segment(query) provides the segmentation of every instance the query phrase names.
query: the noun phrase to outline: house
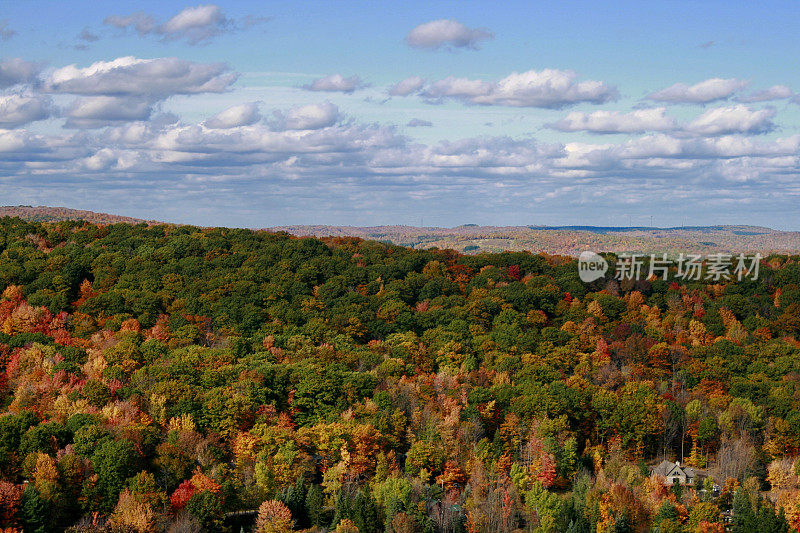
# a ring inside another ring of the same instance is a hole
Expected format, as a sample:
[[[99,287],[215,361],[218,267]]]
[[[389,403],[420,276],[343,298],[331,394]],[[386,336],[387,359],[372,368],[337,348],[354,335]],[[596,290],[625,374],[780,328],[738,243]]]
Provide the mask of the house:
[[[651,468],[650,473],[665,477],[665,485],[672,485],[676,484],[694,486],[706,476],[690,467],[681,466],[679,461],[675,463],[665,460],[656,466]]]

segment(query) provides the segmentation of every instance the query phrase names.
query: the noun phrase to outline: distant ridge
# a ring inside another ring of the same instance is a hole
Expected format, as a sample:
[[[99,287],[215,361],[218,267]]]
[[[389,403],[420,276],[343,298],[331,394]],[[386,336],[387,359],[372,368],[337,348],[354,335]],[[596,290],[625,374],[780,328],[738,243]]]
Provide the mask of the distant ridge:
[[[683,253],[707,254],[720,253],[800,254],[800,232],[788,232],[760,226],[730,225],[667,227],[552,226],[538,225],[514,226],[480,226],[473,224],[465,224],[452,228],[404,226],[400,225],[365,227],[341,226],[283,226],[267,228],[271,231],[285,231],[296,236],[336,237],[351,236],[381,241],[414,248],[447,248],[470,254],[487,252],[518,251],[542,252],[550,254],[576,256],[587,250],[600,252],[665,253],[672,255]]]
[[[530,229],[535,230],[555,230],[584,231],[603,234],[608,233],[638,232],[642,231],[646,232],[685,231],[707,232],[726,231],[730,231],[738,235],[757,235],[775,233],[780,233],[780,231],[765,227],[740,225],[732,226],[717,225],[713,226],[696,226],[662,227],[633,226],[625,227],[587,226],[526,226]]]
[[[520,251],[575,256],[586,250],[601,252],[665,253],[673,256],[682,253],[712,254],[723,253],[800,254],[800,232],[787,232],[759,226],[733,225],[667,227],[663,228],[636,226],[624,227],[579,225],[571,226],[524,225],[516,226],[481,226],[474,224],[464,224],[452,228],[407,226],[401,225],[362,227],[313,225],[269,227],[262,231],[283,231],[295,236],[332,237],[355,237],[421,249],[430,248],[451,249],[468,254]],[[171,223],[62,207],[20,206],[0,206],[0,217],[9,216],[37,222],[56,222],[66,220],[83,220],[96,224],[110,224],[117,223],[157,225]]]
[[[34,206],[19,205],[17,206],[0,206],[0,217],[18,217],[24,220],[35,222],[55,222],[67,220],[83,220],[95,224],[106,224],[121,223],[136,224],[145,223],[150,225],[157,224],[163,224],[163,222],[154,221],[104,213],[98,213],[90,211],[73,209],[64,207]]]

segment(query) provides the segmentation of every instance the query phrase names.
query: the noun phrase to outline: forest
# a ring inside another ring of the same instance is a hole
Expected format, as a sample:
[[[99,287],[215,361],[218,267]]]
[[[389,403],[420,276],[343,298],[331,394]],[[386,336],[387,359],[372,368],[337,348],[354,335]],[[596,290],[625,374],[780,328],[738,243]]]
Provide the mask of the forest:
[[[637,532],[800,532],[800,256],[764,256],[758,278],[733,281],[614,280],[611,275],[586,285],[579,280],[575,258],[523,252],[463,255],[451,250],[418,250],[350,237],[299,238],[278,232],[140,224],[97,225],[82,221],[34,222],[4,216],[0,221],[0,522],[1,532],[338,532],[342,533]],[[651,469],[666,459],[704,474],[694,485],[672,484]]]

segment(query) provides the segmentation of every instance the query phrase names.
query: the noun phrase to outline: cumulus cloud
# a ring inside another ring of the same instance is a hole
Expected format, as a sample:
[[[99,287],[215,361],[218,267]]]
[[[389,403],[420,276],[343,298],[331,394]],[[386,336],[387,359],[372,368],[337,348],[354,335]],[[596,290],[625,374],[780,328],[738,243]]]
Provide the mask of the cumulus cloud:
[[[19,58],[5,58],[0,61],[0,89],[20,84],[31,83],[35,81],[41,70],[41,66],[39,64],[26,61]]]
[[[690,86],[683,83],[678,83],[666,88],[648,95],[648,98],[652,100],[673,103],[686,103],[703,104],[728,98],[748,85],[747,81],[736,79],[730,79],[712,78]]]
[[[17,32],[9,27],[8,19],[0,20],[0,40],[7,41],[17,34]]]
[[[258,103],[254,102],[250,102],[229,107],[204,122],[204,124],[207,128],[218,129],[225,129],[251,125],[261,120],[261,116],[259,112]]]
[[[388,88],[388,94],[391,96],[407,96],[410,94],[418,92],[424,86],[425,80],[418,76],[411,76]]]
[[[46,119],[52,114],[52,103],[49,98],[38,95],[29,95],[11,94],[9,95],[0,95],[0,129],[13,129],[35,121]]]
[[[422,119],[417,118],[413,118],[405,125],[408,127],[431,127],[433,126],[432,122]]]
[[[790,98],[794,96],[794,92],[788,87],[784,85],[777,85],[755,92],[745,96],[738,97],[734,100],[745,103],[753,103]]]
[[[488,214],[499,207],[520,206],[519,215],[561,198],[573,208],[601,202],[611,194],[615,203],[630,201],[630,194],[639,194],[642,205],[652,206],[653,198],[680,203],[680,208],[707,206],[719,191],[735,183],[742,198],[751,200],[763,192],[765,199],[779,190],[789,206],[797,202],[795,171],[800,162],[800,135],[777,139],[749,137],[741,134],[707,137],[657,133],[622,142],[547,144],[528,138],[483,137],[424,144],[404,136],[391,127],[360,125],[349,120],[318,129],[278,130],[263,122],[221,129],[169,121],[156,125],[154,120],[121,123],[106,130],[39,136],[20,130],[0,130],[0,170],[17,193],[44,190],[69,195],[74,190],[75,176],[98,171],[108,178],[96,190],[110,198],[142,201],[156,187],[169,203],[197,209],[196,201],[186,197],[213,198],[214,207],[274,205],[282,214],[298,209],[324,186],[326,200],[343,212],[379,201],[381,212],[396,213],[411,200],[444,210],[482,209]]]
[[[76,99],[68,108],[66,112],[67,120],[64,127],[86,129],[99,128],[117,123],[141,120],[147,120],[152,112],[152,103],[145,98],[134,96],[119,97],[111,96],[94,96]]]
[[[773,108],[754,110],[742,104],[729,107],[722,107],[708,110],[687,125],[686,130],[701,135],[712,136],[733,134],[733,133],[756,134],[768,133],[776,128],[772,120],[776,113]]]
[[[583,131],[602,134],[625,133],[639,133],[651,131],[667,131],[676,128],[676,122],[674,118],[666,116],[664,107],[658,108],[636,110],[629,113],[623,113],[615,111],[598,111],[590,113],[573,112],[568,114],[564,119],[547,125],[552,129],[568,132]]]
[[[410,47],[424,49],[439,49],[443,47],[456,48],[478,49],[480,42],[494,38],[494,34],[484,28],[470,28],[455,20],[449,19],[441,19],[422,24],[412,29],[404,40]]]
[[[23,157],[32,160],[39,159],[32,156],[33,153],[42,152],[45,146],[44,140],[40,137],[32,134],[24,130],[0,130],[0,154],[4,154],[4,158],[12,157],[16,156],[16,158]]]
[[[351,93],[366,86],[359,77],[355,75],[348,77],[344,77],[340,74],[332,74],[315,80],[310,84],[302,86],[304,89],[312,91],[331,92],[336,92]]]
[[[240,21],[233,20],[224,14],[219,6],[212,4],[187,7],[160,25],[154,16],[141,11],[126,16],[116,15],[107,16],[104,20],[104,24],[124,30],[133,29],[139,36],[154,35],[160,36],[164,41],[184,40],[190,45],[204,44],[221,34],[247,29],[268,19],[264,17],[258,17],[248,16]]]
[[[576,81],[577,76],[576,72],[548,69],[540,71],[515,72],[497,82],[450,77],[434,82],[420,93],[431,103],[437,103],[445,99],[452,99],[472,104],[485,105],[498,105],[518,107],[533,107],[557,109],[584,102],[598,104],[616,100],[618,96],[617,89],[597,80]]]
[[[293,107],[285,112],[281,111],[273,111],[274,119],[272,122],[273,129],[280,131],[291,130],[314,130],[332,126],[341,119],[338,107],[330,102],[326,102],[319,104],[315,104]]]
[[[202,5],[195,7],[187,7],[158,28],[157,31],[168,40],[185,39],[191,44],[196,44],[208,40],[224,31],[232,25],[231,21],[224,16],[220,8],[215,5]]]
[[[133,168],[141,159],[138,153],[128,150],[118,150],[106,148],[101,148],[92,155],[82,159],[77,163],[86,170],[93,171],[104,171],[113,170],[124,171]]]
[[[237,79],[238,75],[230,72],[226,65],[217,63],[211,64],[204,64],[173,58],[141,59],[129,56],[109,61],[99,61],[85,68],[81,68],[71,65],[56,70],[47,77],[44,83],[45,90],[55,93],[68,93],[84,95],[135,96],[144,96],[159,99],[176,94],[220,93],[226,90]]]
[[[432,126],[425,116],[395,122],[406,127],[363,125],[344,117],[331,101],[274,111],[264,121],[254,101],[233,106],[200,123],[189,124],[172,115],[158,114],[161,101],[170,96],[226,91],[236,77],[224,67],[171,59],[120,58],[82,68],[73,65],[40,75],[38,65],[25,74],[18,64],[2,71],[6,86],[26,83],[42,89],[40,95],[20,86],[0,98],[0,173],[17,187],[53,191],[61,184],[75,185],[75,176],[97,172],[110,178],[97,188],[121,196],[115,186],[175,192],[176,201],[191,193],[220,200],[201,184],[217,183],[220,191],[251,182],[270,186],[246,190],[238,199],[269,189],[280,204],[287,187],[309,188],[292,198],[308,197],[324,183],[329,201],[346,206],[384,200],[388,206],[403,205],[403,200],[425,198],[449,209],[510,205],[532,206],[553,197],[574,198],[616,187],[615,200],[623,201],[631,191],[641,191],[643,204],[653,197],[676,198],[676,185],[689,184],[700,200],[733,182],[779,190],[796,203],[798,194],[774,184],[792,181],[800,164],[800,135],[777,139],[755,136],[775,129],[776,111],[731,104],[706,111],[682,125],[667,115],[666,108],[563,113],[564,118],[548,126],[557,130],[599,133],[651,133],[624,141],[542,143],[528,137],[483,137],[426,144],[412,138],[406,128]],[[430,83],[414,76],[393,86],[395,95],[418,94],[429,102],[452,100],[478,105],[528,106],[556,109],[581,102],[600,103],[616,98],[616,90],[599,82],[582,82],[573,72],[533,71],[494,80],[448,78]],[[62,112],[68,129],[36,136],[20,126],[53,115],[50,98],[60,101],[58,95],[76,95]]]

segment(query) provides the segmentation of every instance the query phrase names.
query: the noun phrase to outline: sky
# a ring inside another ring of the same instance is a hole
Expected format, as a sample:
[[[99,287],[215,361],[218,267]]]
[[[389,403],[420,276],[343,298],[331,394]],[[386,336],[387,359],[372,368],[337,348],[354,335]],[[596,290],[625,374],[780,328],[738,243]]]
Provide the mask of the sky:
[[[202,4],[167,2],[0,1],[0,205],[62,206],[172,222],[254,228],[296,224],[456,226],[460,224],[654,226],[745,224],[800,231],[800,72],[798,68],[800,7],[797,2],[664,1],[442,2],[267,1]]]

